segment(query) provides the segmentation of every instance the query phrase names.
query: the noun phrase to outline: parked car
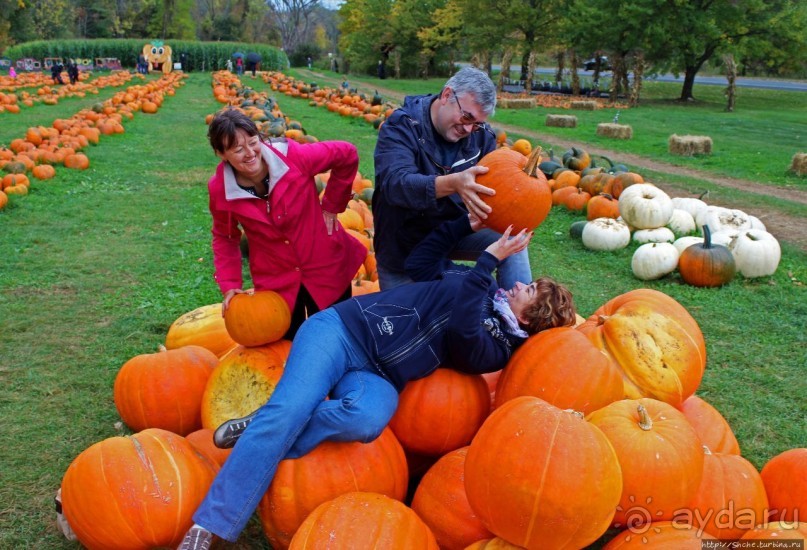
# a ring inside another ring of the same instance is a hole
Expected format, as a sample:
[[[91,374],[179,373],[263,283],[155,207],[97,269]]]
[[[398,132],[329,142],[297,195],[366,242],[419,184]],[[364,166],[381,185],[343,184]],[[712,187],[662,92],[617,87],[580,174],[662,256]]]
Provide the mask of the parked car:
[[[597,57],[594,57],[585,61],[583,64],[583,68],[588,71],[594,70],[597,62]],[[611,68],[609,61],[607,56],[600,56],[600,70],[610,70]]]

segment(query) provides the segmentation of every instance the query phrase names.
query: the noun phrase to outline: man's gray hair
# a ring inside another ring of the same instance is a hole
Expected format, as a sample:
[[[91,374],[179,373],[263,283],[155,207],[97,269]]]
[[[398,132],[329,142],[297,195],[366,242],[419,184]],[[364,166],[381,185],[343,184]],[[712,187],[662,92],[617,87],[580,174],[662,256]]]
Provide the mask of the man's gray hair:
[[[485,72],[473,67],[468,66],[461,69],[446,82],[445,87],[451,88],[456,95],[473,94],[476,100],[486,115],[492,116],[495,110],[496,102],[496,86]]]

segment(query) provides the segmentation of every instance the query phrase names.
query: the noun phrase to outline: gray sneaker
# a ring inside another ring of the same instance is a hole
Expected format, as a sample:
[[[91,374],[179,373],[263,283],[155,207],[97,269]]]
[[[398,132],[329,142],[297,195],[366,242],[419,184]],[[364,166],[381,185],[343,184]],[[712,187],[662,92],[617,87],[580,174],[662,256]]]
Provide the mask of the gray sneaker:
[[[230,420],[223,423],[215,430],[213,438],[215,446],[223,449],[232,448],[248,426],[252,421],[257,413],[256,411],[246,416]]]
[[[201,527],[192,527],[186,534],[182,542],[178,548],[178,550],[209,550],[213,539],[213,533]]]

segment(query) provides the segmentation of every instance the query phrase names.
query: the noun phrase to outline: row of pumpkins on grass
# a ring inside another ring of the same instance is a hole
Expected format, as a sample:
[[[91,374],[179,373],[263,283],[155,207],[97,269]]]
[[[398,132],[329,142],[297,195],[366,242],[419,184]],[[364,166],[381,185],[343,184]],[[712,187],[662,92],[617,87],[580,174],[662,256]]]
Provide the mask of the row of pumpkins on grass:
[[[677,269],[684,281],[695,286],[709,287],[720,286],[731,281],[737,272],[748,278],[771,276],[776,270],[781,258],[780,244],[759,219],[740,210],[708,204],[699,198],[671,197],[638,174],[606,158],[609,168],[593,166],[593,159],[584,149],[573,147],[566,151],[559,162],[551,153],[548,160],[534,159],[535,152],[528,141],[520,139],[509,148],[530,157],[526,165],[537,163],[531,175],[540,184],[542,173],[551,192],[551,205],[564,207],[573,212],[586,212],[587,221],[574,222],[570,228],[570,236],[581,239],[586,248],[599,251],[611,251],[625,248],[632,242],[640,245],[633,254],[631,265],[634,275],[641,280],[659,279]]]
[[[501,372],[474,376],[443,368],[405,386],[390,426],[372,443],[325,442],[303,458],[283,460],[257,511],[265,534],[273,548],[493,549],[577,549],[606,538],[608,550],[651,547],[700,548],[703,540],[805,538],[807,527],[796,520],[807,512],[807,449],[790,449],[771,459],[760,472],[742,456],[730,426],[716,409],[695,395],[706,365],[705,340],[696,322],[682,305],[661,292],[642,288],[611,299],[577,326],[551,329],[530,337]],[[231,451],[214,448],[211,433],[221,422],[247,414],[267,401],[282,375],[291,343],[279,339],[289,325],[288,305],[275,292],[235,295],[223,319],[220,304],[205,306],[181,316],[169,327],[163,352],[134,356],[118,371],[113,391],[117,411],[135,435],[105,439],[82,451],[68,467],[61,485],[63,514],[80,542],[89,548],[144,549],[177,545],[216,472]]]

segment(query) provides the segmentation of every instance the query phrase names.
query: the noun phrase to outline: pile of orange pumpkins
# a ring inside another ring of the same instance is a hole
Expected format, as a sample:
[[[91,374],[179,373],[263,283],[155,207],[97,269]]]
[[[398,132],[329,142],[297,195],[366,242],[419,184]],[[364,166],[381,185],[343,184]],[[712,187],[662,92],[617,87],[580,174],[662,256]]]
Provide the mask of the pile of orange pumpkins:
[[[272,548],[499,549],[577,549],[602,540],[608,550],[657,547],[701,549],[702,541],[805,539],[807,526],[797,520],[807,512],[807,448],[791,449],[771,459],[760,472],[742,456],[730,426],[716,409],[696,395],[706,364],[706,345],[699,327],[683,306],[662,292],[642,288],[612,298],[576,326],[551,329],[530,337],[501,372],[471,376],[444,367],[406,386],[389,427],[373,443],[324,443],[303,458],[283,461],[257,512]],[[223,420],[249,413],[268,399],[281,375],[290,346],[286,341],[236,343],[246,337],[221,317],[221,304],[212,304],[180,316],[167,331],[164,351],[134,357],[120,369],[113,392],[122,420],[137,434],[100,441],[80,454],[68,468],[61,487],[64,515],[81,543],[90,548],[115,548],[123,535],[132,549],[175,546],[192,522],[191,515],[229,452],[212,446],[212,430]],[[258,306],[245,302],[245,316],[273,308],[276,335],[288,325],[288,310],[274,307],[269,296]]]

